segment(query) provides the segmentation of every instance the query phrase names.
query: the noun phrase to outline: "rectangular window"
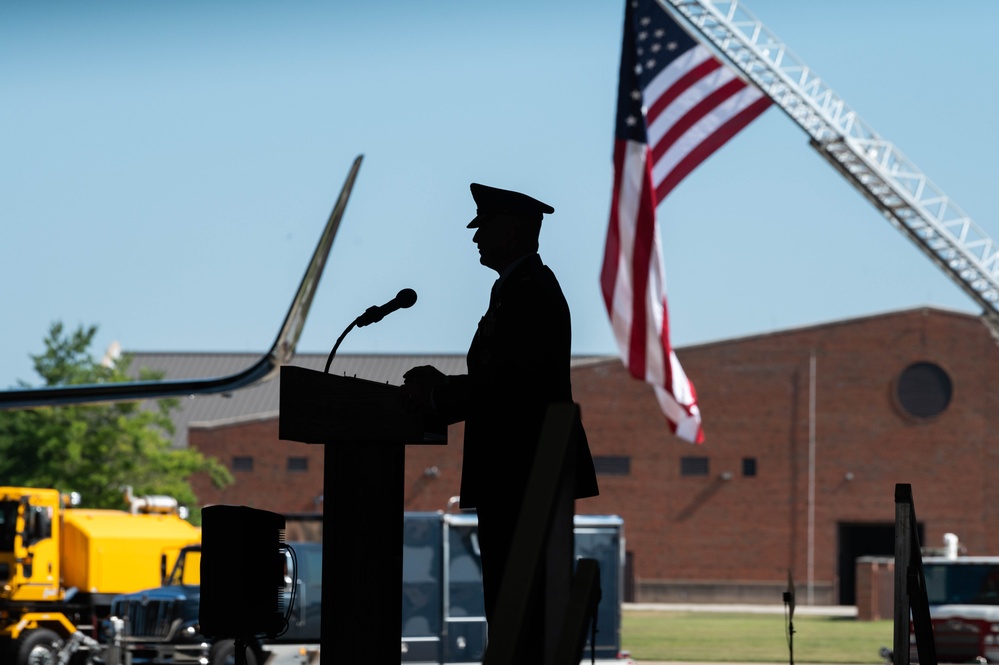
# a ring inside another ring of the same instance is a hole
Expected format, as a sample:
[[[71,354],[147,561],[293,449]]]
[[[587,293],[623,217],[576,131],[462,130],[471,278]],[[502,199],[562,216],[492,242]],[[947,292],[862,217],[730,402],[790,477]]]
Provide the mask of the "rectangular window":
[[[755,477],[757,474],[757,460],[753,457],[748,457],[742,459],[742,466],[743,476],[748,477]]]
[[[246,472],[253,472],[254,462],[253,457],[249,456],[235,456],[232,460],[232,467],[233,471]]]
[[[308,471],[308,457],[287,457],[287,471],[292,472],[304,472]]]
[[[631,460],[630,456],[594,456],[593,460],[595,469],[597,475],[612,476],[626,476],[630,475],[630,466]]]
[[[683,456],[680,461],[680,475],[688,477],[707,476],[709,473],[709,458],[700,456]]]

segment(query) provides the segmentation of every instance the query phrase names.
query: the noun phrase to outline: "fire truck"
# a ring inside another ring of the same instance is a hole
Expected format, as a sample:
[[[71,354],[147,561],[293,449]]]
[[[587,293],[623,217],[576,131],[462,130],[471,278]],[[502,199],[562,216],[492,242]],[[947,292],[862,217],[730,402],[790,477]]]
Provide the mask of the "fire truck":
[[[200,543],[200,530],[182,518],[179,504],[170,497],[134,497],[128,491],[129,510],[104,510],[75,508],[75,501],[53,489],[0,486],[0,662],[21,665],[54,662],[86,663],[101,651],[99,623],[109,612],[112,596],[159,584],[185,545]]]
[[[958,556],[953,552],[949,555],[923,557],[922,561],[938,662],[958,663],[969,662],[985,663],[999,661],[999,556]],[[910,634],[910,661],[918,660],[914,636]]]

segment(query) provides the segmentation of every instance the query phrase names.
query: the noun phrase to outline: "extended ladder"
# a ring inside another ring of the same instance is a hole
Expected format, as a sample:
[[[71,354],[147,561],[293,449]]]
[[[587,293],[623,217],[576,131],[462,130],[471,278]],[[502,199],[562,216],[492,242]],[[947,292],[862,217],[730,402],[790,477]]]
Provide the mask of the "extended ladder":
[[[886,217],[890,223],[911,239],[931,260],[984,308],[982,317],[994,335],[999,339],[999,246],[889,141],[882,138],[775,36],[737,0],[657,0],[665,7],[672,7],[682,14],[696,29],[810,136],[810,144]]]

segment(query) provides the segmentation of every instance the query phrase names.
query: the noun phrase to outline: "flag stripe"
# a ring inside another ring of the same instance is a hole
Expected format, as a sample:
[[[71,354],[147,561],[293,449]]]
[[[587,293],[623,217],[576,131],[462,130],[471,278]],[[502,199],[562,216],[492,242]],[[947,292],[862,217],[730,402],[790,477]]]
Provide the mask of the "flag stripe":
[[[690,70],[686,71],[649,106],[647,113],[647,124],[653,124],[661,113],[685,93],[708,75],[716,71],[722,66],[717,60],[709,59],[702,62]]]
[[[630,174],[644,164],[645,145],[626,141],[616,141],[615,158],[620,167],[615,172],[614,206],[612,210],[612,221],[609,232],[618,244],[619,256],[612,256],[606,251],[604,273],[607,280],[604,285],[605,302],[609,312],[615,337],[624,357],[629,355],[631,319],[631,284],[627,271],[632,263],[633,226],[626,221],[634,218],[636,195],[631,194],[635,180]]]
[[[629,364],[633,374],[642,371],[638,378],[646,379],[647,374],[647,363],[648,351],[646,342],[649,324],[654,322],[650,321],[647,301],[651,285],[649,281],[653,244],[653,240],[658,234],[654,212],[654,204],[651,198],[651,175],[647,158],[639,194],[637,214],[635,220],[635,234],[632,252],[632,277],[631,282],[633,290],[632,299],[631,338]]]
[[[610,216],[600,280],[602,294],[621,355],[631,376],[653,384],[657,400],[673,432],[681,438],[698,443],[704,440],[696,392],[671,347],[661,243],[656,212],[657,205],[686,175],[769,106],[769,100],[758,89],[749,86],[682,29],[655,0],[627,0],[619,86],[617,124],[614,147],[614,175]]]
[[[731,117],[714,131],[706,136],[701,142],[683,156],[676,165],[658,183],[656,189],[657,199],[661,201],[675,186],[709,156],[769,107],[770,103],[769,98],[761,96],[746,105],[738,114]]]
[[[679,80],[685,76],[689,71],[695,70],[704,62],[718,63],[717,59],[713,58],[708,50],[702,46],[696,45],[677,56],[653,78],[644,86],[643,97],[647,100],[652,100],[653,104],[659,97],[669,94],[669,90],[677,86]],[[677,94],[688,86],[681,85]]]
[[[622,175],[625,152],[620,142],[616,140],[614,154],[614,184],[612,192],[611,213],[611,219],[608,228],[601,278],[601,286],[605,303],[613,302],[613,293],[620,256],[620,219],[617,213],[620,199],[620,182]]]
[[[745,84],[738,79],[733,79],[722,85],[715,88],[674,123],[669,128],[658,141],[653,143],[652,153],[655,162],[658,162],[663,155],[678,142],[683,135],[706,119],[711,118],[714,111],[736,93],[745,88]]]

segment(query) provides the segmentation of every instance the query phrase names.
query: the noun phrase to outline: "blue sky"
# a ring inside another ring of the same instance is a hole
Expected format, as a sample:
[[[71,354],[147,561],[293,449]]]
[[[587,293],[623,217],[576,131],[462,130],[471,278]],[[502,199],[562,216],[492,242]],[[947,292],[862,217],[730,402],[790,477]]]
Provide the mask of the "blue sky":
[[[528,192],[557,209],[542,231],[542,256],[560,278],[573,312],[575,353],[615,353],[597,282],[610,197],[612,139],[623,2],[380,2],[46,2],[6,1],[0,9],[0,386],[37,381],[30,364],[52,322],[99,326],[96,355],[115,339],[131,351],[264,351],[270,346],[353,157],[366,158],[298,348],[325,353],[354,316],[409,286],[419,293],[417,305],[349,335],[339,352],[465,352],[495,274],[480,266],[466,223],[474,211],[467,184],[477,182]],[[683,346],[925,305],[976,312],[976,305],[811,150],[804,132],[773,108],[694,172],[659,206],[674,345]],[[892,141],[990,235],[999,236],[994,160],[999,141],[991,120],[999,92],[991,82],[999,4],[966,0],[905,2],[754,0],[746,5],[882,135]]]

